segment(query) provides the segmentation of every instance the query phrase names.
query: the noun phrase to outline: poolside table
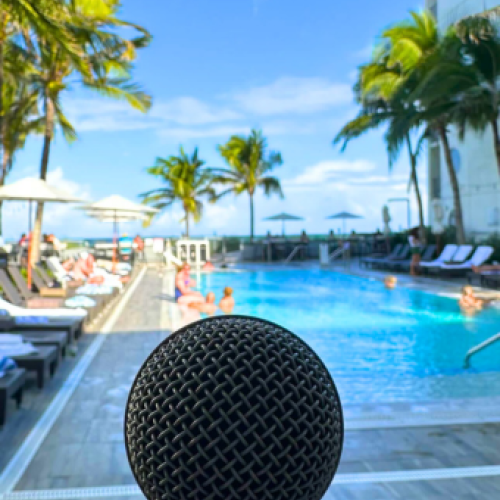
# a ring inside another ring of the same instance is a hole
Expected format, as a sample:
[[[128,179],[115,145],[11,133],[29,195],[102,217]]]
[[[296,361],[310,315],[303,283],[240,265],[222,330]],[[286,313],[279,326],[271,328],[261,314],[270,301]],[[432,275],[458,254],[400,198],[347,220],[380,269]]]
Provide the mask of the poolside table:
[[[8,372],[4,377],[0,378],[0,425],[4,425],[6,417],[8,402],[10,398],[14,398],[18,409],[22,403],[22,399],[23,391],[26,379],[26,371],[22,368],[17,368]]]
[[[58,364],[58,349],[54,346],[37,346],[37,350],[38,352],[31,354],[19,356],[10,356],[16,363],[19,367],[23,368],[27,371],[35,372],[37,377],[37,384],[40,389],[44,387],[47,371],[51,378],[54,374]]]

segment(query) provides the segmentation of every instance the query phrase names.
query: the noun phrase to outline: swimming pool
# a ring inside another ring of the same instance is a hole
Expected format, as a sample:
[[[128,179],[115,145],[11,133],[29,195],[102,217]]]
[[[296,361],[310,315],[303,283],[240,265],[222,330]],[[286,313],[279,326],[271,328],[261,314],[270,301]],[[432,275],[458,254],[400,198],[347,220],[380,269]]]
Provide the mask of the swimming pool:
[[[206,274],[200,277],[200,288],[205,292],[213,289],[220,298],[224,285],[233,287],[237,306],[234,313],[255,316],[275,322],[298,334],[319,354],[334,377],[344,403],[415,401],[425,401],[447,398],[481,397],[500,394],[500,345],[495,345],[474,357],[472,370],[462,369],[465,352],[473,346],[500,331],[500,310],[490,309],[472,318],[462,316],[455,300],[401,287],[391,291],[386,290],[380,282],[320,269],[303,270],[285,269],[278,270],[250,271]]]

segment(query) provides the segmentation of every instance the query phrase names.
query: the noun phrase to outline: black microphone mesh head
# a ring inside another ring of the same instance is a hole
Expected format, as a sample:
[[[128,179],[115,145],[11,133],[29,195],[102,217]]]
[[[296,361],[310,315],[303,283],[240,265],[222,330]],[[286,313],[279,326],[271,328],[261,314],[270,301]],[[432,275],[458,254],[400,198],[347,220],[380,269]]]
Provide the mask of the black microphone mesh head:
[[[130,391],[125,418],[125,439],[129,461],[135,478],[148,500],[248,500],[319,500],[325,493],[337,469],[342,449],[344,429],[340,400],[331,376],[317,355],[299,337],[276,325],[256,318],[230,316],[209,318],[187,326],[172,335],[155,349],[141,368]]]

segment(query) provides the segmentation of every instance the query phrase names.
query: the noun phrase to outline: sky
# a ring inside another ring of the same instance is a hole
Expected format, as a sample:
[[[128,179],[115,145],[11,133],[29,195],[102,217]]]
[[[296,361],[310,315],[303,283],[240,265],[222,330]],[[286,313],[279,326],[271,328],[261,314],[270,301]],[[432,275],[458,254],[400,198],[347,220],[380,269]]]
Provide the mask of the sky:
[[[225,167],[216,148],[233,134],[248,134],[252,128],[262,129],[271,150],[280,151],[285,162],[273,173],[281,179],[285,199],[256,195],[256,234],[280,233],[282,224],[263,220],[282,211],[303,217],[302,221],[287,223],[287,231],[295,234],[304,229],[313,234],[338,231],[342,224],[325,217],[346,210],[364,217],[347,225],[358,232],[382,228],[382,208],[389,198],[410,196],[413,222],[418,221],[413,193],[408,193],[409,165],[404,153],[390,173],[380,130],[351,143],[343,154],[331,141],[344,123],[357,114],[351,90],[357,67],[369,58],[374,41],[384,27],[407,16],[410,9],[421,9],[422,1],[394,0],[312,0],[305,2],[282,0],[123,0],[121,17],[145,27],[154,35],[151,46],[139,52],[133,77],[153,98],[153,107],[146,115],[135,111],[124,102],[105,99],[96,94],[82,91],[76,84],[64,98],[63,105],[78,134],[78,141],[68,146],[60,135],[54,140],[50,161],[48,182],[93,202],[116,193],[138,202],[140,193],[160,186],[159,181],[145,173],[157,158],[178,154],[180,144],[190,153],[196,147],[208,166]],[[230,195],[216,204],[205,204],[203,220],[192,228],[192,235],[247,235],[249,231],[249,201],[245,193],[237,197]],[[89,219],[69,205],[51,205],[46,210],[43,231],[63,238],[110,237],[111,226]],[[120,229],[131,234],[178,236],[183,230],[181,207],[175,205],[157,216],[147,231],[137,223],[128,223]],[[38,175],[42,144],[41,137],[32,137],[19,155],[7,182]],[[26,203],[10,202],[3,204],[4,237],[16,239],[29,223]],[[404,203],[391,204],[392,229],[406,227],[406,208]],[[424,155],[418,169],[426,202],[426,159]]]

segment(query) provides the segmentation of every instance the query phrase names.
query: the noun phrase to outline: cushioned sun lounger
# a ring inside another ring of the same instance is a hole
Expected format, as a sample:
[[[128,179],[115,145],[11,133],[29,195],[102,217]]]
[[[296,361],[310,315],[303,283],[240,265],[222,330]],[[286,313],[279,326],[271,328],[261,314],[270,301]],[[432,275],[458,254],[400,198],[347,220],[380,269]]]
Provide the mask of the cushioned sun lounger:
[[[386,265],[387,268],[393,270],[409,270],[411,263],[411,259],[408,259],[400,261],[395,261]],[[436,245],[429,245],[423,249],[421,256],[421,263],[431,260],[434,256],[436,248]]]
[[[366,267],[371,266],[377,263],[387,259],[396,257],[400,254],[403,249],[403,244],[397,244],[390,254],[388,255],[376,257],[368,257],[361,259],[360,263],[365,265]]]
[[[442,251],[438,258],[434,260],[427,262],[422,262],[421,265],[422,268],[426,268],[439,267],[446,262],[451,261],[458,250],[458,246],[454,244],[447,244]]]
[[[26,379],[26,370],[22,368],[16,368],[8,371],[4,376],[0,378],[0,425],[4,425],[6,420],[7,408],[9,399],[14,398],[18,408],[21,406],[24,386]]]
[[[44,387],[47,371],[52,378],[58,364],[58,351],[56,346],[37,346],[37,352],[30,354],[11,357],[21,369],[23,367],[26,371],[35,373],[37,378],[37,384],[40,389]]]
[[[403,261],[409,257],[410,251],[410,245],[404,245],[402,249],[398,255],[384,259],[373,264],[373,267],[378,269],[383,268],[384,270],[388,266],[393,264],[396,262]]]
[[[59,308],[64,306],[64,298],[52,297],[42,297],[32,292],[28,287],[27,283],[21,273],[20,268],[16,265],[8,265],[8,273],[17,287],[18,290],[26,305],[30,308]]]
[[[460,264],[443,264],[439,270],[440,274],[455,274],[466,275],[468,271],[472,270],[472,266],[478,267],[482,265],[490,258],[494,251],[493,247],[487,246],[479,246],[471,257],[471,258],[464,262]]]
[[[13,335],[21,337],[25,342],[29,342],[35,346],[41,346],[48,345],[57,347],[59,359],[66,356],[66,350],[68,343],[67,336],[65,332],[35,331],[22,332],[10,331],[8,332],[0,332],[0,343],[2,339],[2,335]]]

